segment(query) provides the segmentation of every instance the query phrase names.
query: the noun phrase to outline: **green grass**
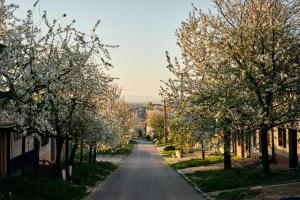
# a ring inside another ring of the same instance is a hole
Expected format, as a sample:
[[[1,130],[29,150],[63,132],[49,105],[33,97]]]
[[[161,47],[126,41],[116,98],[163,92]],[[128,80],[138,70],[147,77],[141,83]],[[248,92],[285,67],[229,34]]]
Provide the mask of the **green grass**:
[[[171,167],[175,169],[182,169],[190,167],[205,166],[212,164],[223,162],[224,159],[223,156],[210,156],[205,159],[206,160],[200,159],[194,159],[183,161],[177,163],[171,164]]]
[[[162,154],[164,157],[172,157],[170,156],[175,155],[175,150],[170,150],[172,151],[163,151]]]
[[[199,171],[192,174],[187,174],[187,176],[191,178],[197,185],[200,188],[204,191],[209,192],[230,189],[238,188],[243,187],[247,187],[261,185],[267,185],[276,183],[287,182],[296,180],[299,181],[300,179],[300,171],[275,170],[274,170],[269,174],[264,174],[261,169],[251,168],[234,168],[236,169],[228,170],[204,171]]]
[[[7,177],[0,180],[0,200],[5,200],[9,199],[16,200],[50,200],[57,199],[72,200],[76,200],[83,199],[86,194],[86,186],[95,186],[96,183],[106,178],[111,172],[117,168],[117,166],[111,163],[107,162],[98,162],[93,164],[84,163],[80,164],[78,163],[74,163],[73,170],[73,175],[70,182],[65,181],[48,177],[40,177],[36,178],[16,176],[17,177]],[[11,197],[9,197],[9,193],[12,193]]]
[[[240,200],[244,198],[246,196],[248,189],[243,189],[241,190],[237,190],[229,192],[223,192],[219,194],[216,198],[216,200]]]
[[[128,143],[130,144],[123,144],[120,146],[114,149],[110,149],[98,152],[98,154],[102,154],[103,156],[103,154],[112,155],[129,155],[132,151],[134,147],[134,144],[132,143]]]
[[[155,144],[156,147],[160,147],[170,145],[174,145],[174,143],[162,143],[160,144]]]
[[[73,171],[72,182],[77,185],[94,186],[97,182],[106,178],[111,172],[117,168],[117,166],[109,162],[98,162],[93,164],[83,163],[82,164],[76,163],[73,167]]]
[[[68,182],[56,179],[49,178],[43,177],[35,178],[29,177],[31,178],[25,177],[8,177],[10,178],[5,178],[0,181],[0,200],[6,200],[10,199],[17,200],[51,200],[55,199],[74,200],[78,200],[83,199],[86,194],[86,187],[82,186],[76,186]],[[9,193],[11,193],[11,198],[9,197]]]
[[[89,160],[89,156],[88,152],[84,151],[83,156],[83,160],[84,160],[88,161]],[[80,154],[78,150],[75,155],[75,160],[79,161],[80,159]]]

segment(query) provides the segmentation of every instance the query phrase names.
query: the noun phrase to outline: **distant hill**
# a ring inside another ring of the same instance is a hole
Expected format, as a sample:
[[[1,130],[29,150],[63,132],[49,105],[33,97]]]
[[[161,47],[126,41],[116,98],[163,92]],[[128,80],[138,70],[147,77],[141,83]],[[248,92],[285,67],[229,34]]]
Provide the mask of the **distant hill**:
[[[128,103],[137,104],[148,104],[146,103],[151,102],[157,104],[161,103],[161,99],[159,97],[147,96],[143,96],[129,95],[125,95],[125,99]]]

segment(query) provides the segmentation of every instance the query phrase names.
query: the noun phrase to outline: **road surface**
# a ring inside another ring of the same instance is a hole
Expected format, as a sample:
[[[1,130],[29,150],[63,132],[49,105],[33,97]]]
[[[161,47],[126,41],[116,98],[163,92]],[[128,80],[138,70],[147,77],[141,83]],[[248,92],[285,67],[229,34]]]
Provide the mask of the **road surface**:
[[[198,200],[202,199],[201,195],[190,186],[182,177],[166,164],[164,160],[155,147],[149,142],[138,140],[138,144],[135,147],[132,153],[123,163],[119,169],[106,179],[104,183],[97,187],[87,198],[89,200],[162,200]]]

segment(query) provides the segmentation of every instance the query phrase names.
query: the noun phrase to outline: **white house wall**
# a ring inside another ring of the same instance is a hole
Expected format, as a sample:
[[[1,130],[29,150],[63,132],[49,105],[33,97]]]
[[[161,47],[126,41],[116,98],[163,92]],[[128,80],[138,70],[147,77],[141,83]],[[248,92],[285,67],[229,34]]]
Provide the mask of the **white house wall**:
[[[14,135],[12,132],[10,139],[11,148],[10,151],[10,158],[12,159],[21,155],[22,153],[22,140],[21,138],[16,140],[14,139]],[[34,149],[33,138],[32,136],[27,136],[25,140],[25,152],[28,152]]]
[[[44,160],[51,161],[51,144],[52,140],[50,139],[49,138],[49,143],[47,145],[43,146],[40,147],[40,150],[39,154],[40,160]]]
[[[21,155],[22,153],[22,139],[19,139],[15,140],[13,134],[11,134],[11,140],[10,138],[11,146],[11,150],[10,148],[11,153],[10,154],[10,158],[12,159]],[[44,160],[53,161],[53,156],[50,154],[54,152],[52,151],[51,153],[51,145],[52,147],[55,146],[50,144],[53,142],[53,139],[50,139],[48,144],[40,147],[40,160]],[[30,136],[29,136],[25,138],[25,152],[28,152],[33,150],[34,148],[34,137]]]
[[[278,130],[276,127],[274,130],[274,138],[275,154],[277,155],[288,158],[289,156],[289,144],[288,129],[286,129],[286,147],[280,146],[279,147],[278,134]],[[298,153],[298,157],[300,157],[300,145],[298,141],[297,144],[298,150],[297,148]],[[297,135],[297,139],[299,142],[300,136],[300,134],[298,130]],[[269,147],[269,152],[271,155],[271,147]]]

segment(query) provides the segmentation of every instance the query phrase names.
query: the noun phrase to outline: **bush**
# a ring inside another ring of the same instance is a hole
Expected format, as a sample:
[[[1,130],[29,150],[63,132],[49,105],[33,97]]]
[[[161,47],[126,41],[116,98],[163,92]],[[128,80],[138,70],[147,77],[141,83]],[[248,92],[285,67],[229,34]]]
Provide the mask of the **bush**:
[[[160,139],[161,144],[165,144],[166,142],[165,137],[163,135]]]
[[[171,151],[176,150],[175,146],[171,145],[169,145],[163,148],[165,149],[162,150],[167,151]]]
[[[129,144],[137,144],[137,143],[134,139],[130,139],[128,143]]]
[[[150,135],[146,135],[146,138],[144,139],[149,140],[151,139],[151,136]]]
[[[161,143],[158,139],[155,143],[155,145],[160,145]]]

